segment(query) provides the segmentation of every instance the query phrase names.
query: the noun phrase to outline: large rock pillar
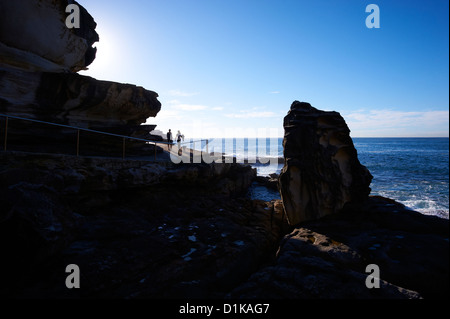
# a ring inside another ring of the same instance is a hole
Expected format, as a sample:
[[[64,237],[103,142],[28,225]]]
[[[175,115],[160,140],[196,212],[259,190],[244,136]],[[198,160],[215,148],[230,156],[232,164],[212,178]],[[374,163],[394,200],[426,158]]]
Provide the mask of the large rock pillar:
[[[353,142],[349,135],[350,131],[340,113],[322,111],[312,107],[309,103],[294,101],[290,110],[284,120],[285,133],[283,142],[285,163],[279,178],[280,191],[289,224],[294,225],[306,220],[316,219],[340,211],[347,202],[366,200],[369,194],[372,176],[366,167],[360,164]]]

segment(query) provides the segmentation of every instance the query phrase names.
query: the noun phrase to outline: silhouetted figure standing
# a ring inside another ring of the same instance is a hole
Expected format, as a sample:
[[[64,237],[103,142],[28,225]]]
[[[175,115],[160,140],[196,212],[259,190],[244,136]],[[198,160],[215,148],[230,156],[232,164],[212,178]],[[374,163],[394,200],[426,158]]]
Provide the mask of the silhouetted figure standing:
[[[171,129],[169,129],[167,133],[168,151],[169,150],[173,149],[172,148],[172,145],[173,141]]]

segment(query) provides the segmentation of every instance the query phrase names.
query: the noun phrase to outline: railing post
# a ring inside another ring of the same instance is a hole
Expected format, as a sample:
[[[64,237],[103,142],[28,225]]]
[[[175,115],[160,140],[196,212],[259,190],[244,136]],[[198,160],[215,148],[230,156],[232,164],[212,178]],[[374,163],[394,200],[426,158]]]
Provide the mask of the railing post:
[[[209,156],[208,144],[209,142],[207,138],[206,143],[206,152]]]
[[[124,161],[125,157],[125,136],[123,139],[123,147],[122,158]]]
[[[154,155],[155,163],[157,160],[157,147],[155,142],[154,144]]]
[[[77,132],[77,141],[76,152],[76,156],[79,157],[79,149],[80,133],[80,129],[78,129]]]
[[[6,117],[5,126],[5,131],[4,146],[4,151],[8,150],[7,149],[7,143],[8,127],[8,117]]]

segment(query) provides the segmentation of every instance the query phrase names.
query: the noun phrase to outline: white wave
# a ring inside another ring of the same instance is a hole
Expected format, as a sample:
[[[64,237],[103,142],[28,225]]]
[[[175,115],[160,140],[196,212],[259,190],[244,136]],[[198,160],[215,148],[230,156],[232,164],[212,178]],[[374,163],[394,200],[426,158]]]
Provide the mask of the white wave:
[[[283,166],[283,164],[280,164],[276,165],[268,165],[264,166],[254,165],[251,166],[257,169],[257,175],[260,176],[269,176],[269,175],[274,173],[278,174],[280,173]]]
[[[408,208],[426,215],[433,215],[448,219],[449,219],[449,209],[441,206],[433,200],[429,199],[414,199],[410,200],[398,201],[403,204]]]
[[[377,195],[388,198],[392,199],[404,205],[408,209],[419,212],[425,215],[432,215],[437,216],[443,218],[449,219],[449,208],[444,206],[440,204],[434,200],[427,197],[423,198],[418,198],[418,196],[410,194],[411,195],[399,194],[398,192],[378,191],[373,190],[370,195]]]

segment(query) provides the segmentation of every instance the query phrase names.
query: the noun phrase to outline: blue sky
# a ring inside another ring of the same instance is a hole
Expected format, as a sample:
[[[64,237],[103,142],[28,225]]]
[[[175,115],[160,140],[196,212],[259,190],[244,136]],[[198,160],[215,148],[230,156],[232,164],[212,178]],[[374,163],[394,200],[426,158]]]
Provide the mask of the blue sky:
[[[259,135],[283,135],[282,121],[294,100],[305,101],[320,109],[337,111],[344,117],[351,130],[351,137],[376,137],[449,136],[449,0],[420,1],[302,0],[131,0],[78,0],[96,20],[100,40],[96,59],[88,70],[80,73],[100,79],[135,84],[158,93],[163,107],[157,117],[148,119],[148,124],[157,124],[160,130],[180,130],[188,137],[237,137]],[[376,3],[380,10],[380,29],[366,28],[366,5]]]

